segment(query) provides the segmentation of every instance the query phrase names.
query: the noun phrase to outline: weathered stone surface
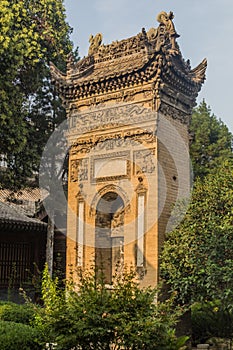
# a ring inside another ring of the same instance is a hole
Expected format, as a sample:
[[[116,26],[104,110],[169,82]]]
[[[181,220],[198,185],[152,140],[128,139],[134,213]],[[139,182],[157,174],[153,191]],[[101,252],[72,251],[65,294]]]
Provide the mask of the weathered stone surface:
[[[189,125],[191,113],[198,93],[205,78],[206,59],[196,69],[191,69],[189,62],[184,60],[176,41],[179,36],[174,27],[172,13],[161,12],[158,16],[159,26],[148,31],[144,29],[136,36],[106,45],[102,44],[102,33],[90,38],[90,46],[88,56],[75,63],[70,55],[67,65],[67,74],[61,73],[55,66],[51,65],[52,77],[66,108],[70,128],[68,134],[70,148],[69,163],[68,204],[69,208],[67,234],[67,270],[78,265],[85,268],[91,265],[94,261],[98,264],[103,263],[108,283],[116,270],[116,264],[136,265],[142,285],[154,285],[158,284],[159,266],[159,255],[167,230],[172,227],[171,210],[177,200],[188,197],[190,186],[189,139]]]

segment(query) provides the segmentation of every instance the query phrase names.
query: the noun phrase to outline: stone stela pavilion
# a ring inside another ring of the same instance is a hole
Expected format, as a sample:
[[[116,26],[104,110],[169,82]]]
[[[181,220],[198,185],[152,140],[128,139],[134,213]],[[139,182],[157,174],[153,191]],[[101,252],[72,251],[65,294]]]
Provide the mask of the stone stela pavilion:
[[[51,64],[52,79],[63,102],[69,122],[68,142],[69,146],[68,206],[67,229],[67,276],[71,268],[82,267],[86,269],[92,265],[102,266],[107,282],[111,283],[113,275],[120,272],[124,265],[136,266],[142,286],[156,286],[158,282],[159,268],[159,256],[166,232],[172,224],[171,215],[172,208],[177,201],[190,195],[189,127],[192,110],[196,103],[197,96],[205,79],[207,63],[205,59],[194,69],[183,58],[177,43],[178,36],[173,21],[173,13],[162,12],[157,16],[158,26],[147,31],[143,28],[136,36],[106,45],[102,43],[102,34],[90,35],[88,56],[75,63],[70,54],[67,64],[67,73],[64,74]]]

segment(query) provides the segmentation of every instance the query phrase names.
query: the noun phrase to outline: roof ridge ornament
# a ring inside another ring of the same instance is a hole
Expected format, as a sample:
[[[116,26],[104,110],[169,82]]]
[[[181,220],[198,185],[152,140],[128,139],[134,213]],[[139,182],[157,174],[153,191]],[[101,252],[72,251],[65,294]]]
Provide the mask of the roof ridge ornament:
[[[89,42],[90,44],[88,52],[88,55],[92,55],[97,52],[102,43],[102,39],[103,39],[102,33],[98,33],[94,36],[91,34],[89,38]]]
[[[179,54],[179,51],[176,44],[176,38],[180,37],[180,36],[176,31],[173,21],[174,15],[172,11],[171,11],[168,13],[164,11],[161,11],[157,16],[157,21],[161,24],[159,25],[164,25],[167,32],[169,36],[171,44],[171,49],[168,51],[173,55]]]

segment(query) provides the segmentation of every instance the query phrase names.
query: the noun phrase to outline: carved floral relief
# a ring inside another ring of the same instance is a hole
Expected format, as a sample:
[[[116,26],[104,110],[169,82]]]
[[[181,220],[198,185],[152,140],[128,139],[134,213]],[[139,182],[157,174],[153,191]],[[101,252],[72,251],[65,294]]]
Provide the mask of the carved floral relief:
[[[156,168],[155,149],[147,149],[145,150],[138,150],[134,152],[134,171],[135,175],[143,174],[144,173],[151,174],[155,172]]]
[[[88,179],[88,170],[89,160],[86,158],[82,159],[73,160],[71,161],[70,176],[70,180],[71,182],[75,182],[80,181],[78,182],[87,181]]]

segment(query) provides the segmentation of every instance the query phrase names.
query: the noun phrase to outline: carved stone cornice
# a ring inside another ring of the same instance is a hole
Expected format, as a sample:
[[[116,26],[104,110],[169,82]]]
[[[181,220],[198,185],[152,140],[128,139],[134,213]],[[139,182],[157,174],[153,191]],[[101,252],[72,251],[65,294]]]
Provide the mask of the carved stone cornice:
[[[191,116],[190,114],[187,114],[187,112],[183,111],[179,108],[177,108],[174,106],[166,103],[162,103],[160,108],[159,112],[165,115],[166,116],[172,116],[173,119],[181,121],[184,124],[188,125],[190,124]]]
[[[96,107],[100,105],[102,106],[110,101],[111,102],[119,103],[132,102],[138,102],[142,104],[151,101],[154,93],[151,84],[147,84],[143,85],[140,85],[127,88],[120,90],[110,92],[106,93],[102,93],[98,95],[77,100],[75,103],[66,103],[67,111],[67,117],[69,118],[71,115],[72,106],[76,107],[72,110],[76,109],[78,111],[83,107],[87,107],[89,108],[94,106]]]
[[[178,106],[182,106],[182,109],[188,114],[190,114],[192,110],[193,104],[194,103],[193,99],[189,97],[183,93],[175,90],[173,89],[169,86],[164,84],[161,90],[161,97],[164,102],[175,106],[178,107]]]
[[[105,147],[109,141],[113,140],[117,146],[118,145],[117,140],[124,140],[124,146],[126,142],[127,143],[131,143],[133,145],[145,143],[146,144],[153,144],[156,140],[155,134],[152,132],[146,131],[142,129],[135,129],[137,130],[125,131],[120,131],[117,133],[113,133],[106,135],[93,135],[91,138],[87,137],[83,137],[77,140],[77,142],[72,145],[70,149],[70,155],[83,154],[91,152],[92,149],[98,148],[103,143]]]

